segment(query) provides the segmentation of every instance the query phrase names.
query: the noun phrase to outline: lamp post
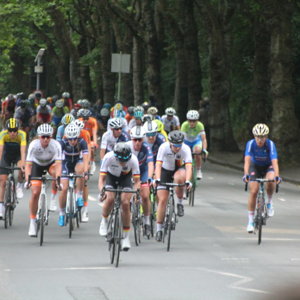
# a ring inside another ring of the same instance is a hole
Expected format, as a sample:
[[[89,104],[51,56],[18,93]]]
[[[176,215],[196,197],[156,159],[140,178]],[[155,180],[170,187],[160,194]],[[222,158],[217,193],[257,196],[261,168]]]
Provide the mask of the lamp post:
[[[41,66],[41,60],[43,55],[44,55],[45,50],[44,48],[40,48],[38,52],[36,57],[34,61],[36,64],[35,68],[34,70],[36,74],[37,72],[36,86],[36,90],[40,90],[40,75],[43,71],[43,66]]]

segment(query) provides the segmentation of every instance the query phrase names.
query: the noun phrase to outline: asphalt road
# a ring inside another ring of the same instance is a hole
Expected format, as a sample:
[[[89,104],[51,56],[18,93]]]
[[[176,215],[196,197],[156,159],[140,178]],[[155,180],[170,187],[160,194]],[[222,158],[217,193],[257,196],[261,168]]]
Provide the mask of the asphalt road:
[[[204,179],[198,184],[195,207],[190,207],[185,203],[185,216],[180,219],[172,238],[171,252],[166,252],[166,245],[152,240],[144,240],[138,248],[134,244],[133,235],[131,235],[132,248],[126,253],[121,253],[119,269],[110,265],[106,242],[98,234],[101,209],[96,200],[98,194],[95,176],[91,182],[89,211],[90,221],[74,232],[72,239],[68,239],[67,228],[57,227],[58,213],[50,214],[50,221],[45,233],[45,243],[41,248],[37,239],[28,237],[28,191],[17,208],[13,226],[5,231],[3,221],[0,221],[0,299],[57,299],[206,299],[263,299],[283,286],[297,285],[300,278],[300,219],[299,186],[283,183],[279,192],[275,197],[275,215],[263,230],[263,240],[261,245],[257,246],[257,235],[246,234],[247,212],[246,207],[247,195],[244,191],[240,172],[223,167],[207,163],[204,172]]]

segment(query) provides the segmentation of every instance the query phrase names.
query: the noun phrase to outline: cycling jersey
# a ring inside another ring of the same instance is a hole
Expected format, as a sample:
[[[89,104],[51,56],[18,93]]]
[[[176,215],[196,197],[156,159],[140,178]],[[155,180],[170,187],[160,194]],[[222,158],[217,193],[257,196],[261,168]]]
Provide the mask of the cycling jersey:
[[[29,125],[29,122],[31,118],[34,114],[33,110],[30,108],[24,108],[18,107],[15,112],[13,117],[21,121],[23,127]]]
[[[62,159],[65,160],[73,161],[81,159],[83,154],[88,154],[88,149],[87,144],[85,140],[81,138],[78,138],[77,143],[75,146],[73,146],[69,143],[68,139],[64,138],[64,139],[60,141],[60,143],[62,150]]]
[[[276,147],[273,141],[266,139],[266,141],[263,147],[258,147],[257,142],[256,144],[255,138],[251,140],[246,143],[245,156],[250,156],[251,158],[251,162],[259,166],[267,166],[272,164],[272,160],[278,158],[277,153]]]
[[[86,141],[87,145],[90,145],[91,141],[90,135],[88,131],[84,129],[81,129],[79,137],[84,139]]]
[[[133,177],[139,177],[140,175],[139,165],[137,157],[133,154],[129,161],[126,162],[124,166],[121,166],[119,161],[118,160],[115,156],[113,151],[109,151],[103,158],[100,170],[100,175],[110,174],[117,177],[128,174],[128,173],[132,172]]]
[[[68,107],[64,106],[66,107],[59,108],[55,106],[52,110],[52,123],[56,126],[58,126],[60,123],[62,118],[65,114],[69,113],[69,111]]]
[[[165,137],[161,134],[158,133],[156,137],[155,142],[152,144],[149,143],[147,139],[147,137],[146,136],[146,141],[151,150],[153,155],[153,160],[155,164],[156,161],[158,150],[161,144],[162,144],[167,141],[166,140]]]
[[[163,115],[161,118],[161,120],[164,125],[164,129],[166,132],[170,132],[180,127],[179,117],[178,119],[178,117],[174,115],[172,119],[170,121],[167,117],[167,115]]]
[[[106,149],[106,152],[112,151],[116,143],[121,142],[125,142],[129,141],[129,137],[127,133],[122,132],[119,138],[118,136],[117,138],[113,136],[113,131],[111,130],[109,130],[105,132],[102,137],[100,149]]]
[[[48,105],[43,106],[39,105],[36,110],[37,114],[50,114],[51,112],[51,107]]]
[[[175,153],[171,150],[171,146],[169,142],[164,142],[160,147],[158,151],[157,158],[157,162],[159,162],[162,164],[162,168],[169,171],[173,171],[177,168],[175,167],[180,167],[184,165],[185,164],[192,164],[192,157],[191,150],[188,145],[183,144],[179,152]]]
[[[46,148],[42,147],[41,143],[39,139],[37,139],[32,141],[29,145],[28,150],[26,161],[29,162],[33,162],[41,166],[45,166],[49,165],[53,162],[58,160],[62,160],[62,151],[60,143],[53,139],[51,139],[47,147]]]
[[[80,121],[81,119],[84,123],[84,129],[88,131],[90,134],[91,139],[93,142],[93,131],[94,127],[95,128],[97,132],[98,131],[98,127],[97,120],[93,117],[89,117],[88,120],[84,120],[83,118],[79,118]],[[96,141],[94,141],[94,142],[98,142]]]
[[[66,126],[62,124],[62,125],[59,126],[57,130],[56,139],[56,140],[60,142],[61,141],[62,141],[64,134],[64,133]]]
[[[181,131],[184,133],[185,137],[185,141],[192,142],[199,140],[201,141],[201,134],[205,134],[204,124],[199,121],[197,121],[197,123],[195,127],[193,128],[191,128],[188,121],[186,121],[182,124],[181,129]]]

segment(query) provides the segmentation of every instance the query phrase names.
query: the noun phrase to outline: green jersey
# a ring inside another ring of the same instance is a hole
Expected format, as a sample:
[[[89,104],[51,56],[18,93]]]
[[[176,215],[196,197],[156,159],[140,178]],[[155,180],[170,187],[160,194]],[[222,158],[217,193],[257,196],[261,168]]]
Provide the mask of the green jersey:
[[[195,127],[193,128],[191,128],[188,121],[186,121],[182,124],[181,129],[181,130],[185,135],[185,140],[190,141],[188,142],[193,142],[198,139],[199,140],[201,140],[201,134],[205,134],[204,124],[199,121],[197,121],[197,123]]]

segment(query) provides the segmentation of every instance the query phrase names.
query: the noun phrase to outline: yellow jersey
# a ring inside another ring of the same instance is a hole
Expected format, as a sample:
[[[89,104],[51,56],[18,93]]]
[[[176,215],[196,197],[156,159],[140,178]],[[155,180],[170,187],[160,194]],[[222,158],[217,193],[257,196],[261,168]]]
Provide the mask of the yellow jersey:
[[[18,130],[18,134],[13,138],[10,137],[8,130],[2,130],[0,133],[0,147],[2,144],[2,146],[6,144],[8,145],[10,144],[16,146],[14,145],[18,144],[21,146],[26,146],[27,144],[26,137],[26,133],[22,130]]]

